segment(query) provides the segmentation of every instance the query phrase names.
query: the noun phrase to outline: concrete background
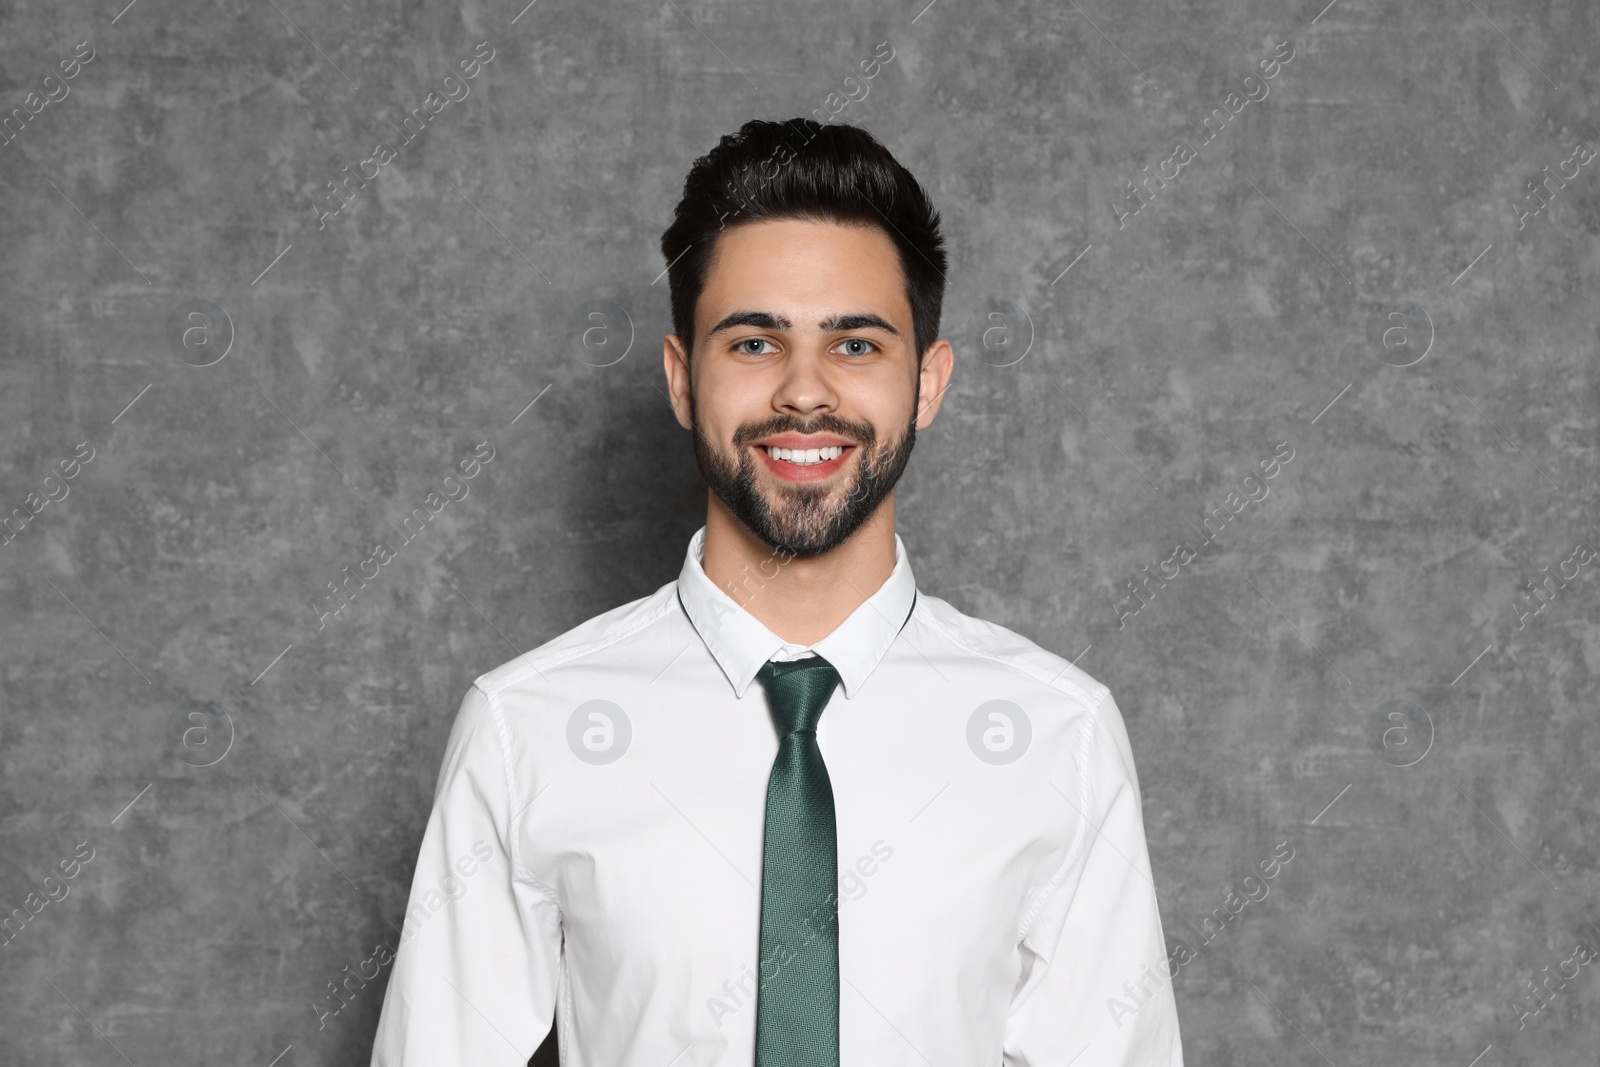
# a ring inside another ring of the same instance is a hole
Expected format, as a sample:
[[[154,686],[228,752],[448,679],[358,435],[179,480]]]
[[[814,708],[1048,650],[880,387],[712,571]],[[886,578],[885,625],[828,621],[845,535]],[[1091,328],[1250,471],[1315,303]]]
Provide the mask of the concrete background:
[[[1136,752],[1165,931],[1198,951],[1174,980],[1189,1065],[1593,1063],[1600,974],[1587,965],[1535,1015],[1525,982],[1600,941],[1594,798],[1600,582],[1589,563],[1534,614],[1524,586],[1600,540],[1596,485],[1599,163],[1570,163],[1536,215],[1527,183],[1599,140],[1596,9],[1570,2],[1288,3],[771,4],[367,3],[13,3],[0,12],[0,104],[9,114],[84,40],[95,54],[0,152],[0,509],[39,510],[0,551],[0,902],[8,912],[80,849],[93,855],[0,954],[0,1064],[365,1064],[381,998],[381,976],[319,1030],[315,1001],[398,927],[443,742],[464,689],[477,674],[673,577],[705,506],[690,448],[658,386],[668,298],[657,243],[690,161],[748,118],[831,112],[881,40],[896,54],[836,119],[867,126],[929,187],[945,216],[953,256],[943,329],[960,354],[953,387],[902,483],[900,526],[923,588],[1078,661],[1116,693]],[[495,458],[349,606],[319,629],[313,601],[484,440]],[[313,202],[485,40],[495,58],[323,229]],[[1180,575],[1136,603],[1124,583],[1171,553],[1282,442],[1294,455]],[[1203,948],[1195,928],[1283,841],[1296,851],[1270,889]],[[1283,40],[1295,55],[1207,144],[1196,129]],[[1196,154],[1135,213],[1117,192],[1182,141]],[[573,323],[606,300],[623,310],[606,342],[586,349]],[[201,299],[222,308],[183,343],[184,315]]]

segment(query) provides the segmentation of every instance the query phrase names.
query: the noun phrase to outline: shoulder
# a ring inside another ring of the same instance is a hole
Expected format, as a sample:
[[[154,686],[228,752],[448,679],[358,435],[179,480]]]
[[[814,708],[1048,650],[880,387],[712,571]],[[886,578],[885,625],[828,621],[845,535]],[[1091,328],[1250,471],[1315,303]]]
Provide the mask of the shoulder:
[[[508,690],[532,678],[548,678],[550,674],[588,666],[609,665],[608,654],[626,654],[628,642],[646,632],[678,610],[675,580],[650,594],[595,616],[537,647],[479,675],[472,685],[492,701]]]
[[[950,645],[953,654],[988,661],[997,669],[1020,675],[1067,698],[1087,711],[1094,711],[1108,701],[1109,688],[1076,665],[1013,630],[962,612],[943,599],[918,591],[915,617]]]

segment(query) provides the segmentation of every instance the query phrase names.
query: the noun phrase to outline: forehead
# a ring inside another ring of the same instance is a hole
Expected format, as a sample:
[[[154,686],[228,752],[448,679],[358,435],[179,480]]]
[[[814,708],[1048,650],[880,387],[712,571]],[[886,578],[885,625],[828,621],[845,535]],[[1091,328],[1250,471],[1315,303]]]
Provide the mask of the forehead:
[[[850,226],[813,220],[781,219],[735,225],[720,233],[697,309],[697,320],[714,321],[735,308],[831,311],[869,307],[888,319],[909,322],[910,308],[906,293],[904,273],[894,243],[881,227],[868,225]]]

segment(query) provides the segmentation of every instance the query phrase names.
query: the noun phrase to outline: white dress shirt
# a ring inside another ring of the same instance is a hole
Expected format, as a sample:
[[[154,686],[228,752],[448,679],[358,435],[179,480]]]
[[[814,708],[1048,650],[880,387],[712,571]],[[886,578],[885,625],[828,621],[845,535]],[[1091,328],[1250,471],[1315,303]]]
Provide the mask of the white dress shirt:
[[[1179,1028],[1145,840],[1138,783],[1123,719],[1106,686],[1029,640],[918,592],[902,541],[891,576],[835,630],[808,648],[787,643],[741,607],[777,565],[748,574],[736,600],[703,573],[704,527],[692,539],[679,578],[477,678],[461,703],[443,758],[375,1041],[373,1067],[523,1067],[556,1020],[564,1067],[681,1067],[753,1063],[765,798],[778,739],[756,671],[767,659],[823,655],[842,677],[816,729],[835,797],[839,859],[840,1042],[842,1067],[1182,1067]]]

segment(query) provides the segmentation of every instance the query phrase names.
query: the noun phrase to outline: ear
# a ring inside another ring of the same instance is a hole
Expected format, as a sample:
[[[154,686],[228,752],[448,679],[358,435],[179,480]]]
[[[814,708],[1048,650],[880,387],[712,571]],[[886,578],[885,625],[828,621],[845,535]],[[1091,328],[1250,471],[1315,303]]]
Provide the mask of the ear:
[[[918,373],[918,412],[916,426],[919,430],[925,429],[931,424],[941,405],[943,395],[948,388],[953,369],[954,352],[948,340],[940,339],[931,344],[924,355]]]
[[[668,387],[668,396],[678,423],[686,429],[693,429],[690,417],[689,391],[691,382],[689,360],[680,338],[675,334],[669,334],[664,337],[663,354],[663,365]]]

